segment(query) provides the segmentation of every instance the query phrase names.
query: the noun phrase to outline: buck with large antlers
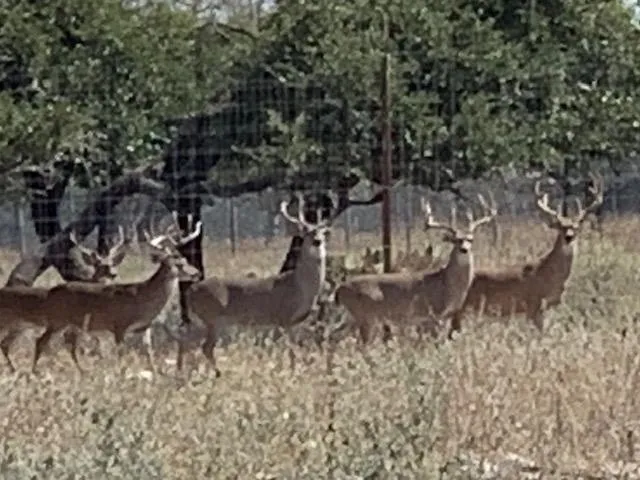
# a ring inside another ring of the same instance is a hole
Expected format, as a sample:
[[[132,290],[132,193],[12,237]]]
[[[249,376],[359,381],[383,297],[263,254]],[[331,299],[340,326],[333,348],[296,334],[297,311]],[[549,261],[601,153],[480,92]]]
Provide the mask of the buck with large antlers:
[[[194,230],[185,236],[179,235],[175,221],[164,233],[153,237],[147,231],[145,234],[153,263],[159,263],[156,272],[145,281],[122,284],[100,285],[83,282],[71,282],[53,287],[47,295],[42,308],[45,312],[47,329],[37,340],[33,365],[34,372],[39,359],[53,336],[58,332],[66,330],[66,341],[72,358],[78,370],[82,372],[76,353],[78,336],[81,331],[96,332],[107,331],[113,334],[119,358],[121,356],[122,344],[126,334],[147,332],[155,318],[163,311],[176,288],[179,280],[192,281],[200,278],[200,272],[188,263],[178,250],[178,246],[189,242],[199,235],[201,230],[201,222],[197,223]],[[147,343],[147,358],[153,370],[154,367],[151,345]]]
[[[209,278],[195,284],[187,291],[186,300],[189,312],[205,329],[205,340],[202,346],[202,352],[214,369],[216,376],[220,375],[214,355],[214,348],[220,332],[230,324],[245,326],[274,326],[288,329],[306,319],[313,307],[323,287],[326,274],[326,240],[330,219],[312,225],[306,221],[304,213],[304,199],[298,194],[298,215],[296,219],[287,212],[288,202],[281,202],[280,213],[285,219],[297,227],[303,240],[294,269],[268,278],[241,278],[237,279]],[[177,363],[178,370],[182,368],[186,345],[180,341]],[[290,355],[293,363],[293,351],[289,350]]]
[[[539,330],[543,330],[543,315],[545,308],[554,306],[560,303],[568,280],[570,276],[576,251],[576,236],[588,214],[599,208],[603,201],[603,179],[591,173],[591,203],[584,209],[580,201],[576,199],[578,213],[572,217],[562,216],[561,202],[555,211],[549,205],[549,195],[541,191],[541,182],[537,181],[534,187],[538,209],[542,212],[548,226],[557,232],[554,244],[548,253],[535,262],[498,271],[490,270],[477,270],[463,308],[453,316],[449,336],[461,328],[461,321],[465,313],[473,312],[477,314],[484,312],[504,317],[523,313]]]
[[[376,322],[386,323],[387,320],[404,330],[408,324],[424,323],[434,333],[438,321],[451,315],[461,307],[465,298],[474,273],[472,247],[474,232],[478,227],[491,221],[498,213],[491,196],[492,205],[488,204],[480,194],[479,199],[484,211],[484,216],[475,220],[471,211],[467,210],[468,224],[467,228],[456,228],[456,208],[452,207],[452,219],[450,224],[435,222],[429,202],[422,198],[422,205],[425,216],[425,228],[443,230],[444,235],[443,239],[453,245],[447,264],[439,270],[434,272],[427,270],[412,272],[355,275],[336,290],[336,302],[344,306],[351,316],[353,328],[358,330],[362,344],[369,343],[371,330]]]
[[[15,368],[9,357],[10,351],[15,341],[24,330],[33,327],[43,327],[46,323],[46,310],[43,306],[50,289],[42,287],[18,286],[0,288],[0,345],[0,349],[10,370],[15,373]],[[118,239],[103,256],[96,251],[82,246],[77,240],[74,231],[70,232],[70,239],[80,255],[80,261],[84,263],[84,267],[94,270],[89,282],[105,283],[113,280],[117,275],[116,268],[123,260],[126,253],[126,247],[124,233],[120,227]]]

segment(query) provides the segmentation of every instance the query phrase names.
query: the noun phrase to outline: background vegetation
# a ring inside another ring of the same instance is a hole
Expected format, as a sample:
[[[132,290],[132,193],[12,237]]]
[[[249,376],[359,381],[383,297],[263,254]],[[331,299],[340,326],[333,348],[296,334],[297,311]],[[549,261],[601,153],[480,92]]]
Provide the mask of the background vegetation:
[[[272,3],[232,2],[214,7],[202,1],[98,2],[71,0],[36,2],[6,1],[0,9],[0,148],[3,169],[22,165],[49,166],[60,154],[81,158],[82,167],[74,174],[85,185],[106,184],[128,168],[148,165],[171,144],[187,162],[171,173],[196,179],[208,174],[225,181],[277,175],[266,186],[286,186],[305,172],[311,186],[332,186],[341,174],[355,169],[366,178],[378,179],[381,61],[384,53],[390,56],[391,86],[396,176],[437,188],[446,170],[457,178],[476,177],[495,167],[548,168],[605,160],[616,166],[636,159],[635,138],[640,128],[637,102],[640,48],[631,10],[616,1],[553,0],[549,2],[442,0],[377,2],[373,0],[308,2],[289,0]]]
[[[111,185],[132,170],[168,185],[160,200],[185,212],[199,210],[200,202],[268,189],[349,190],[361,179],[379,181],[382,59],[389,59],[394,178],[438,190],[494,174],[510,179],[534,171],[557,176],[566,194],[579,192],[579,174],[591,168],[615,174],[637,168],[636,140],[640,126],[640,35],[629,8],[613,0],[450,0],[258,1],[2,0],[0,8],[0,181],[8,199],[28,198],[36,232],[43,243],[58,234],[58,205],[68,183],[94,189]],[[636,471],[638,417],[637,246],[638,225],[632,218],[608,222],[603,237],[587,234],[565,304],[550,315],[546,334],[537,338],[523,322],[468,327],[460,338],[444,345],[372,347],[373,366],[365,363],[348,340],[337,347],[333,374],[325,373],[324,357],[316,352],[300,352],[310,362],[293,375],[279,366],[284,353],[279,344],[263,351],[247,342],[229,346],[220,360],[225,375],[217,382],[202,368],[187,382],[168,377],[148,378],[133,353],[126,377],[118,376],[107,359],[89,362],[96,373],[80,380],[61,357],[51,357],[42,378],[2,375],[0,472],[6,477],[129,478],[297,478],[478,477],[480,469],[500,478],[516,478],[525,468],[503,466],[516,454],[531,460],[546,476],[609,478],[623,468]],[[549,246],[549,234],[535,223],[506,224],[502,242],[493,249],[480,241],[482,263],[491,264],[528,258]],[[206,264],[215,274],[274,273],[286,249],[276,241],[266,256],[263,245],[246,243],[250,251],[231,258],[219,243],[206,250]],[[133,259],[123,278],[140,278],[140,264]],[[352,239],[355,251],[375,240],[367,235]],[[15,252],[6,252],[5,274],[18,259]]]

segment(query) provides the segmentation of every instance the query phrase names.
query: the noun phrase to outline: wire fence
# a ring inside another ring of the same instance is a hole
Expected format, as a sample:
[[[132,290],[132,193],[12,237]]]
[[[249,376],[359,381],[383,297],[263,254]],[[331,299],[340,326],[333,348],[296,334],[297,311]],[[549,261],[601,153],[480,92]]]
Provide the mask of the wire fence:
[[[281,201],[290,199],[289,192],[275,191],[270,189],[259,194],[248,194],[230,198],[211,198],[202,209],[203,235],[207,242],[227,244],[234,254],[238,243],[244,240],[262,240],[267,247],[273,239],[290,235],[278,214]],[[401,248],[411,249],[411,231],[422,228],[421,198],[429,198],[437,215],[448,216],[451,203],[462,204],[462,199],[450,192],[434,192],[421,187],[400,185],[392,190],[392,229],[397,232],[404,232],[407,238]],[[532,192],[534,180],[514,180],[510,185],[492,184],[485,182],[468,182],[464,190],[465,198],[472,198],[478,193],[491,192],[499,208],[499,215],[503,220],[528,219],[536,215],[535,199]],[[29,205],[26,200],[19,202],[6,202],[0,206],[0,246],[6,249],[19,250],[23,256],[31,253],[40,245],[31,217]],[[134,196],[124,200],[116,209],[112,219],[113,223],[124,226],[130,237],[146,229],[155,229],[166,222],[170,212],[161,204],[146,196]],[[610,187],[606,192],[602,214],[607,217],[640,213],[640,176],[628,175],[609,181]],[[349,248],[350,240],[361,233],[378,233],[381,228],[380,205],[351,207],[334,221],[333,228],[343,232],[344,247]],[[74,220],[93,198],[91,192],[71,186],[68,190],[60,206],[60,220],[63,227]],[[377,188],[363,183],[353,190],[352,196],[368,197]],[[90,244],[96,244],[95,234],[86,241]]]

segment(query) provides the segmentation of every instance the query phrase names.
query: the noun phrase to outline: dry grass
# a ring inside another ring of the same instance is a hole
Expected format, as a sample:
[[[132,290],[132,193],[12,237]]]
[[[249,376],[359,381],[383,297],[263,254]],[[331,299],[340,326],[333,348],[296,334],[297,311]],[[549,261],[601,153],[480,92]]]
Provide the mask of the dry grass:
[[[43,377],[1,374],[0,478],[133,478],[137,479],[232,478],[437,478],[445,469],[444,478],[479,478],[479,474],[453,466],[453,458],[464,463],[470,454],[491,459],[504,458],[509,452],[527,457],[549,472],[575,472],[598,472],[607,464],[636,461],[639,429],[640,331],[635,325],[640,306],[636,287],[640,273],[640,222],[620,219],[607,225],[604,240],[586,231],[564,305],[548,315],[546,333],[540,337],[520,320],[508,324],[467,325],[460,337],[439,347],[426,343],[418,348],[402,344],[372,346],[373,367],[362,360],[350,338],[337,346],[334,374],[328,375],[320,352],[297,352],[308,360],[293,374],[286,368],[284,348],[263,349],[245,341],[220,349],[219,364],[224,376],[216,381],[203,367],[185,384],[170,376],[148,380],[135,375],[145,365],[132,352],[125,377],[116,372],[112,358],[84,360],[92,375],[79,379],[65,354],[51,355],[42,360]],[[258,242],[246,242],[234,258],[226,245],[207,248],[207,270],[217,274],[268,273],[277,270],[288,244],[284,239],[266,248]],[[550,246],[553,234],[541,226],[505,227],[504,240],[509,246],[496,251],[481,237],[478,242],[479,264],[490,265],[508,263],[538,254]],[[146,274],[153,268],[132,257],[123,269],[125,279],[139,277],[142,268]],[[27,368],[33,345],[25,339],[13,356],[23,369]],[[377,236],[356,237],[354,248],[378,244]],[[15,259],[7,252],[6,273]],[[518,478],[517,474],[502,472],[502,478]],[[54,274],[42,279],[54,283]]]

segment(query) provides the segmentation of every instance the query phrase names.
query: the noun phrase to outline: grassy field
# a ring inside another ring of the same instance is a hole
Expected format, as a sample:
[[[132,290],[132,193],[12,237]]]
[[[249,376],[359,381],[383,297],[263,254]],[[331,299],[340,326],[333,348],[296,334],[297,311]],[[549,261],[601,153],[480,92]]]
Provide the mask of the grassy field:
[[[284,346],[278,345],[268,350],[253,345],[248,338],[218,351],[222,377],[216,380],[203,366],[187,382],[177,381],[170,366],[164,367],[168,375],[148,379],[135,374],[145,365],[133,351],[127,358],[127,374],[120,375],[113,358],[83,358],[89,374],[80,379],[64,351],[43,357],[40,376],[0,374],[0,478],[128,479],[441,478],[496,478],[523,478],[522,457],[531,461],[549,478],[580,478],[580,472],[609,479],[618,468],[635,468],[640,432],[640,349],[638,319],[640,303],[637,287],[640,274],[640,222],[621,219],[606,223],[604,237],[586,230],[580,239],[579,252],[563,305],[548,314],[543,336],[519,319],[506,324],[466,324],[460,337],[437,347],[429,342],[418,347],[394,342],[388,348],[378,342],[369,349],[374,365],[364,362],[350,337],[337,346],[334,373],[326,374],[324,355],[311,349],[297,352],[304,360],[294,374],[286,367]],[[523,261],[550,248],[555,234],[537,223],[504,225],[502,246],[495,248],[482,236],[476,243],[477,263],[487,266]],[[234,258],[227,245],[208,245],[206,252],[207,272],[222,275],[276,272],[288,245],[284,238],[266,247],[260,242],[243,242]],[[134,256],[122,266],[124,279],[145,277],[153,268]],[[26,372],[34,345],[27,335],[13,353],[16,365]],[[362,235],[353,239],[352,250],[379,244],[377,237]],[[5,276],[17,259],[13,253],[5,251],[3,266]],[[331,252],[340,252],[341,232],[333,234]],[[48,272],[38,283],[56,282],[55,274]],[[438,239],[432,239],[437,251],[448,252]],[[416,244],[428,241],[416,233]]]

